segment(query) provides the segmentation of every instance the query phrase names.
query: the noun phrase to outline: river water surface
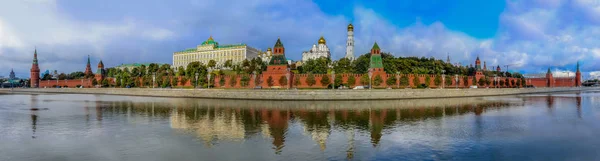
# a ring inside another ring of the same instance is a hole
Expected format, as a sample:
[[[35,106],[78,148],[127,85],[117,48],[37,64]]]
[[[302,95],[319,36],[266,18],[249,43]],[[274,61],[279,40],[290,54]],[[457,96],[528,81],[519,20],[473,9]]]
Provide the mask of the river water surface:
[[[73,160],[123,161],[233,160],[256,161],[269,160],[463,160],[600,160],[600,91],[589,92],[495,97],[403,100],[393,101],[256,101],[142,97],[66,94],[16,94],[0,95],[0,161]]]

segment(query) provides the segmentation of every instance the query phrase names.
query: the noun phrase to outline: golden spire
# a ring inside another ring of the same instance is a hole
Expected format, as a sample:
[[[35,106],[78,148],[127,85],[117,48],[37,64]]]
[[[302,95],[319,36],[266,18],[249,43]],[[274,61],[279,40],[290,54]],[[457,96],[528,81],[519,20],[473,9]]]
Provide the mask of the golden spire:
[[[349,32],[350,31],[353,31],[353,25],[350,23],[347,28]]]
[[[213,36],[211,35],[208,40],[208,41],[212,41],[210,40],[214,41],[215,40],[211,37]]]
[[[322,35],[318,41],[319,44],[326,44],[326,41]]]

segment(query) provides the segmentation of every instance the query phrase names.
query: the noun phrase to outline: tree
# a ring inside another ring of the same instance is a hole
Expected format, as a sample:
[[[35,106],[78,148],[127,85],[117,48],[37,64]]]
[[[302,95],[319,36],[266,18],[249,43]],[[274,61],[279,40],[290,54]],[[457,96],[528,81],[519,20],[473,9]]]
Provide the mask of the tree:
[[[235,87],[235,86],[237,83],[237,76],[235,75],[231,75],[230,78],[229,83],[230,87]]]
[[[447,86],[451,86],[453,82],[453,81],[450,75],[446,75],[445,78],[445,85]]]
[[[251,78],[247,75],[244,75],[241,77],[240,84],[242,87],[247,87],[249,83],[250,79]]]
[[[383,81],[382,77],[380,75],[376,75],[373,81],[373,85],[376,86],[380,86]]]
[[[102,82],[102,87],[108,87],[109,86],[109,82],[108,79],[103,79]]]
[[[526,79],[523,77],[521,77],[521,84],[524,88],[526,85]]]
[[[225,80],[224,76],[220,76],[219,83],[220,86],[224,86],[225,84]]]
[[[345,58],[341,58],[340,60],[333,63],[334,65],[334,71],[337,73],[351,73],[353,72],[353,68],[352,63],[349,59]]]
[[[487,81],[486,82],[485,77],[484,77],[480,79],[479,80],[478,82],[479,86],[485,86],[485,84]]]
[[[364,85],[369,85],[370,81],[370,79],[368,75],[369,74],[363,74],[360,79],[361,84]]]
[[[318,74],[327,74],[329,68],[328,66],[331,62],[332,61],[328,58],[322,57],[315,59],[310,59],[303,64],[301,73],[309,73],[307,72]]]
[[[232,60],[226,60],[223,66],[229,68],[231,68],[233,64],[232,65]]]
[[[397,83],[396,77],[395,76],[391,76],[389,77],[388,77],[386,81],[386,85],[391,86],[395,86]]]
[[[473,76],[472,79],[472,84],[473,86],[477,85],[478,82],[476,76]]]
[[[430,75],[426,75],[425,80],[425,85],[426,87],[430,87],[431,83],[431,79]]]
[[[513,79],[509,82],[511,82],[511,87],[514,87],[516,83],[514,79]]]
[[[287,86],[288,84],[288,80],[286,76],[280,76],[279,80],[279,84],[283,87]]]
[[[442,82],[442,78],[441,75],[436,75],[434,79],[434,85],[436,85],[436,87],[439,87],[437,88],[441,87]]]
[[[206,66],[213,68],[216,66],[216,61],[214,60],[209,60],[208,65]]]
[[[307,79],[306,77],[306,82],[308,86],[312,86],[316,84],[316,80],[313,74],[308,74]]]
[[[522,81],[518,80],[516,82],[517,87],[521,87],[521,82]]]
[[[463,79],[463,86],[466,87],[469,85],[468,81],[468,77],[466,76],[464,76]]]
[[[94,86],[98,85],[98,81],[96,79],[92,79],[92,85]]]
[[[418,74],[414,74],[413,83],[414,87],[418,87],[420,84],[421,86],[421,84]]]
[[[267,80],[267,85],[270,87],[272,87],[274,83],[272,76],[269,76]]]
[[[505,85],[505,81],[504,80],[500,80],[499,82],[499,86],[502,87]]]
[[[341,74],[337,74],[336,76],[335,74],[334,87],[338,87],[343,84],[343,78]]]
[[[294,86],[296,86],[296,87],[301,85],[301,81],[299,76],[294,76]]]
[[[184,68],[182,67],[184,66],[182,66],[178,67],[178,68],[176,76],[178,76],[182,77],[186,75],[186,72]]]
[[[356,83],[356,77],[355,79],[354,75],[349,75],[347,82],[347,85],[350,87],[354,86]]]
[[[258,75],[255,75],[255,79],[254,82],[255,86],[258,86],[262,84],[261,79],[262,78]]]
[[[320,82],[322,85],[323,86],[327,87],[330,83],[331,82],[328,76],[327,75],[323,75],[321,78]]]
[[[403,87],[407,87],[409,84],[409,80],[408,75],[403,75],[402,77],[401,75],[400,81],[400,85]]]
[[[505,80],[505,86],[509,87],[510,85],[510,81],[507,77]],[[508,72],[507,71],[507,73],[508,73]]]

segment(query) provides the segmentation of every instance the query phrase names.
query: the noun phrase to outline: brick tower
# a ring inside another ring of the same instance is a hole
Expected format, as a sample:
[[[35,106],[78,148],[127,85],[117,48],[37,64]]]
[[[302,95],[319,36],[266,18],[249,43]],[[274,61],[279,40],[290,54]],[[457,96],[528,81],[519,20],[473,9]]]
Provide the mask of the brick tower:
[[[474,77],[475,75],[476,80],[480,80],[480,79],[485,76],[484,75],[482,71],[482,68],[479,56],[477,56],[477,58],[475,62],[476,66],[475,64],[475,70]],[[477,82],[473,82],[473,84],[477,84]]]
[[[99,64],[98,62],[98,67],[97,71],[95,75],[95,79],[99,82],[101,82],[104,78],[105,73],[104,68],[104,66],[102,60],[100,60]]]
[[[288,65],[285,55],[285,49],[280,39],[279,37],[275,44],[273,50],[273,54],[267,68],[266,74],[283,74],[287,73],[287,69]]]
[[[40,70],[38,64],[37,53],[37,49],[35,49],[34,52],[34,57],[32,65],[30,72],[30,84],[31,88],[38,88],[39,86],[40,74]]]
[[[501,71],[501,69],[499,65],[498,65],[496,69],[497,73],[500,73]]]
[[[577,62],[576,72],[575,85],[577,87],[581,87],[582,80],[581,79],[581,75],[579,62]]]
[[[84,74],[86,77],[91,77],[93,75],[90,62],[90,56],[88,55],[87,63],[86,68]]]
[[[554,85],[554,80],[553,75],[549,67],[548,70],[546,74],[546,78],[548,82],[547,83],[547,87],[553,87]]]
[[[381,54],[381,50],[377,43],[375,42],[371,50],[370,57],[370,66],[369,70],[371,70],[373,74],[373,77],[382,73],[385,74],[382,59]]]

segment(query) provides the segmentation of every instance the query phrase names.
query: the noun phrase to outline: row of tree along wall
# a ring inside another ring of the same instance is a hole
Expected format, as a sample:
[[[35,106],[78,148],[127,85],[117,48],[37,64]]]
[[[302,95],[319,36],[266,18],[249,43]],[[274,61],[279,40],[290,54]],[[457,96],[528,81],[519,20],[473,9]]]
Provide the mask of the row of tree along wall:
[[[575,77],[565,78],[527,78],[523,84],[522,79],[514,78],[498,77],[494,83],[494,77],[458,76],[449,76],[417,74],[374,74],[371,79],[371,85],[375,88],[421,88],[425,87],[434,88],[438,88],[442,87],[449,88],[468,88],[469,86],[490,87],[498,87],[505,88],[522,87],[525,85],[539,87],[575,87]],[[255,76],[251,74],[240,74],[238,75],[222,75],[214,76],[210,85],[217,88],[254,88],[258,86],[265,88],[305,88],[331,88],[331,84],[335,83],[336,87],[343,85],[348,87],[365,86],[369,86],[369,78],[367,74],[336,74],[332,79],[332,74],[272,74],[266,75],[260,74]],[[196,84],[194,78],[173,77],[163,77],[161,81],[157,78],[154,83],[150,80],[145,80],[139,78],[137,84],[133,87],[162,87],[165,81],[170,81],[167,86],[178,87],[192,87]],[[78,79],[74,80],[40,80],[39,88],[49,88],[58,86],[71,88],[81,86],[88,88],[93,87],[93,79]],[[113,78],[107,78],[110,87],[120,84]],[[201,78],[200,86],[206,87],[204,82],[207,78]],[[103,85],[102,81],[98,81],[97,85]],[[477,78],[474,83],[474,77]],[[455,79],[458,78],[458,83]]]

